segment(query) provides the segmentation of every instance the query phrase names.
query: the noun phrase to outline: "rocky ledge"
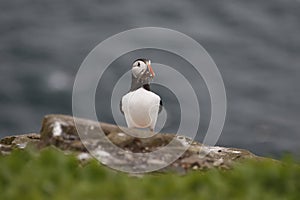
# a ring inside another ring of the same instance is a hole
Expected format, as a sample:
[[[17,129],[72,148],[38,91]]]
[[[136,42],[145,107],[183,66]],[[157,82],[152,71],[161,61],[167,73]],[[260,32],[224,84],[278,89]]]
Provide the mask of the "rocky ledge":
[[[54,146],[62,150],[67,153],[75,153],[80,161],[85,161],[95,157],[104,164],[116,169],[121,169],[124,171],[132,171],[141,172],[147,169],[160,169],[160,171],[172,170],[180,172],[184,172],[188,170],[203,170],[213,168],[230,169],[234,163],[247,158],[254,159],[263,159],[246,150],[233,148],[229,148],[214,146],[207,146],[184,137],[173,134],[159,133],[147,138],[135,137],[125,133],[134,133],[135,136],[139,134],[142,136],[150,133],[145,131],[123,128],[121,128],[113,124],[101,123],[84,119],[74,118],[70,116],[62,115],[46,115],[43,120],[41,130],[39,134],[35,133],[5,137],[0,140],[0,154],[9,154],[12,149],[17,148],[24,148],[29,144],[36,146],[39,149],[49,146]],[[174,144],[167,148],[162,148],[170,144]],[[99,134],[100,126],[103,134]],[[160,149],[168,149],[161,152]],[[81,133],[79,137],[78,131]]]

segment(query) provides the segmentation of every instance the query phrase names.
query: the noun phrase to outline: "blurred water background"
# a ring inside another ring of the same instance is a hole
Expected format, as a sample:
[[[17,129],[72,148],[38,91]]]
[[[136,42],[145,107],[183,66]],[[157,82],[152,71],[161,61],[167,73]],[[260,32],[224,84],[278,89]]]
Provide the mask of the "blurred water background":
[[[295,0],[278,0],[264,1],[258,0],[194,1],[190,0],[182,1],[139,1],[135,0],[121,1],[72,0],[74,1],[58,0],[37,1],[33,0],[24,0],[20,1],[0,1],[0,136],[39,131],[42,117],[50,113],[72,114],[72,92],[73,82],[80,64],[89,52],[100,42],[112,35],[131,28],[150,26],[170,28],[187,34],[202,44],[215,61],[224,79],[228,101],[228,107],[226,123],[218,145],[246,148],[257,154],[278,157],[287,152],[299,156],[300,144],[300,95],[299,91],[300,65],[300,2]],[[169,65],[189,65],[183,61],[168,53],[149,50],[130,55],[125,55],[114,63],[98,87],[104,88],[98,96],[97,106],[103,121],[114,122],[110,112],[106,109],[108,104],[102,98],[110,95],[111,81],[120,73],[117,67],[130,68],[133,56],[156,57],[155,62],[164,62]],[[156,91],[166,99],[174,97],[166,88],[157,86]],[[175,119],[179,105],[166,103],[169,111]],[[167,131],[175,130],[178,126],[175,120],[167,123]],[[204,120],[209,118],[209,111],[204,109]],[[203,108],[208,100],[204,91]],[[197,139],[202,140],[200,135]]]

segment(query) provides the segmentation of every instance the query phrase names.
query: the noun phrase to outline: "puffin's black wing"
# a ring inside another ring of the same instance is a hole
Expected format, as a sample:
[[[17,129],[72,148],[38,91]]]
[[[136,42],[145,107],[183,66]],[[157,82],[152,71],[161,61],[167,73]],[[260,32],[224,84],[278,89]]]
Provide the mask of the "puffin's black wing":
[[[160,113],[161,112],[163,107],[162,100],[160,100],[159,110],[158,113]]]
[[[119,104],[121,113],[124,115],[124,111],[122,109],[122,99],[121,99]]]

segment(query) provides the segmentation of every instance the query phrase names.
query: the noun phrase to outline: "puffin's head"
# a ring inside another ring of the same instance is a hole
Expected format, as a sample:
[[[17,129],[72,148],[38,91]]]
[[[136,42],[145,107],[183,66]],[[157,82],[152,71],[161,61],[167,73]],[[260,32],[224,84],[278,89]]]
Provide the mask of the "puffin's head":
[[[150,60],[141,58],[134,61],[132,67],[132,75],[136,78],[141,82],[147,82],[152,79],[153,79],[155,75],[153,70],[151,66],[151,62]]]

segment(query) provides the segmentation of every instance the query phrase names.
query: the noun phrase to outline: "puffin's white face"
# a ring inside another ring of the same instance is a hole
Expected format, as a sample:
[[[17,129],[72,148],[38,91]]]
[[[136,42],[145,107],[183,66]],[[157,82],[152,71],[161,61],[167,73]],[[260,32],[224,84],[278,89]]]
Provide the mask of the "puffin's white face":
[[[132,69],[132,73],[135,78],[137,78],[144,74],[147,70],[148,66],[147,65],[144,61],[140,60],[137,60],[137,61],[133,63]]]
[[[135,78],[142,79],[140,78],[148,79],[152,79],[155,75],[151,66],[151,61],[149,60],[138,60],[134,62],[132,68],[132,73]]]

